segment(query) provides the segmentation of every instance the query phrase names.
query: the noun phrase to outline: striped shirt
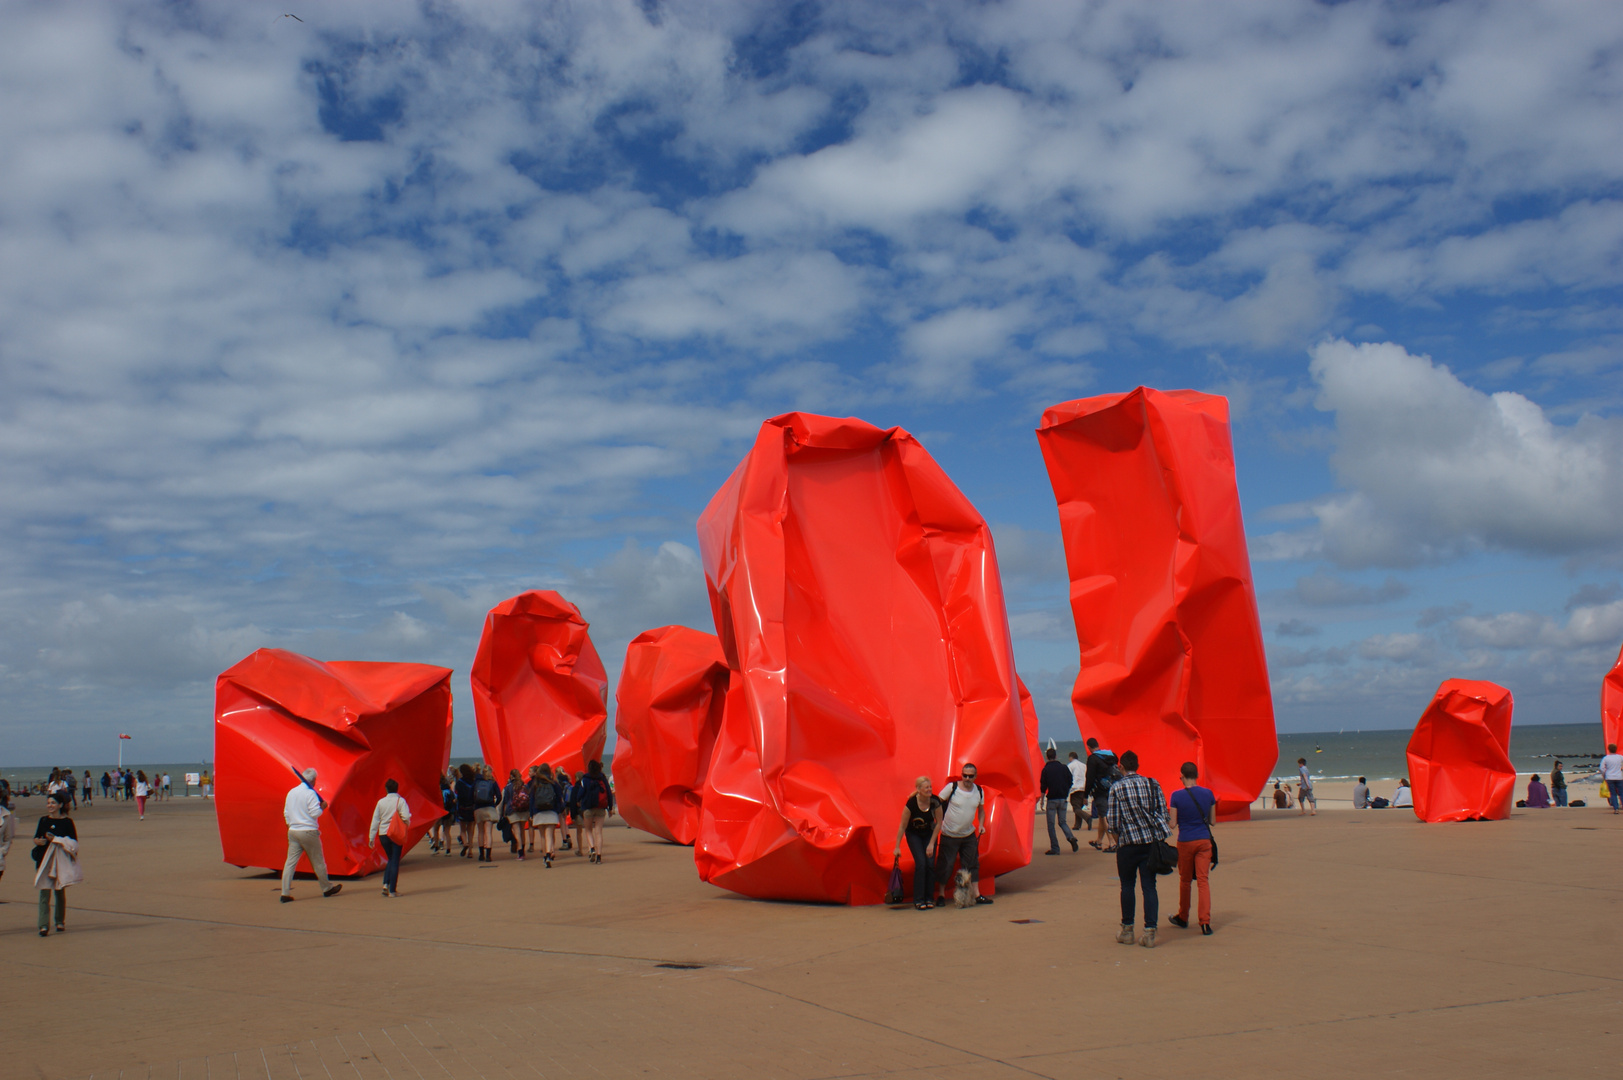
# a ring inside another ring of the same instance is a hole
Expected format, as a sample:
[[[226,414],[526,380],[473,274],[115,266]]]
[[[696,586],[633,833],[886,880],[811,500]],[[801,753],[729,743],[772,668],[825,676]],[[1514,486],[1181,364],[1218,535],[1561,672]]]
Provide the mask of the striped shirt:
[[[1170,833],[1166,812],[1166,801],[1158,781],[1152,778],[1133,773],[1117,781],[1110,788],[1106,816],[1107,829],[1123,844],[1148,844],[1165,839]]]

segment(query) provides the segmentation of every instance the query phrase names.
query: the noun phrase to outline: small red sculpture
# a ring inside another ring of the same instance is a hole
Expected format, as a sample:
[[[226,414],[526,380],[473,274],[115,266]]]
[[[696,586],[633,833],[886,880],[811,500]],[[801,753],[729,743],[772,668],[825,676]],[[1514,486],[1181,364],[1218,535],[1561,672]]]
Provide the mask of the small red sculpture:
[[[1603,680],[1601,698],[1604,744],[1623,746],[1623,651],[1620,651],[1618,659]]]
[[[992,539],[984,520],[913,437],[899,428],[882,430],[858,420],[789,413],[763,423],[754,447],[703,512],[697,528],[721,647],[734,678],[703,787],[695,859],[702,879],[752,897],[875,904],[886,890],[897,823],[918,775],[928,776],[939,790],[966,760],[976,763],[986,795],[990,831],[979,848],[982,883],[1029,862],[1036,795],[1034,714],[1023,711]]]
[[[283,810],[287,792],[300,782],[294,771],[314,767],[318,772],[316,788],[329,804],[320,821],[323,850],[330,875],[364,875],[381,868],[386,860],[382,847],[367,847],[372,813],[388,779],[395,779],[412,815],[405,847],[409,850],[444,812],[438,779],[448,765],[452,722],[451,669],[412,663],[322,662],[280,649],[259,649],[217,678],[215,714],[216,810],[224,860],[232,865],[282,869],[289,845]],[[312,870],[306,858],[299,869]]]
[[[1443,681],[1424,712],[1406,749],[1416,816],[1427,822],[1507,819],[1514,801],[1515,770],[1508,756],[1513,707],[1512,692],[1492,682],[1454,679]]]
[[[482,757],[494,770],[498,784],[505,784],[511,768],[527,776],[529,767],[544,762],[577,774],[588,760],[600,760],[606,740],[607,673],[589,637],[589,626],[572,603],[550,591],[529,591],[502,602],[489,612],[470,675]]]
[[[1136,751],[1143,771],[1174,791],[1182,762],[1195,761],[1203,784],[1216,793],[1220,819],[1244,820],[1277,760],[1278,749],[1268,676],[1237,489],[1226,398],[1192,391],[1162,391],[1143,388],[1059,404],[1046,411],[1036,434],[1058,504],[1081,664],[1071,697],[1080,733],[1117,752]]]
[[[700,792],[722,717],[730,674],[716,636],[681,626],[667,626],[645,632],[629,643],[616,694],[616,746],[612,764],[618,814],[630,825],[679,844],[692,845],[698,835]]]

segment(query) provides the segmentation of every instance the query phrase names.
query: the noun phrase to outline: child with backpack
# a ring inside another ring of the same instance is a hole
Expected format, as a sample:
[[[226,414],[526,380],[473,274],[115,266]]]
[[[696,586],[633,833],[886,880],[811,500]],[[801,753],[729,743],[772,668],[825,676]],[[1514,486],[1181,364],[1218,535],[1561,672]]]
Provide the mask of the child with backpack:
[[[493,770],[489,765],[485,765],[473,784],[474,806],[474,819],[479,851],[478,862],[491,862],[495,826],[501,817],[501,789],[496,783]]]
[[[613,808],[613,793],[600,761],[588,761],[586,774],[577,781],[575,797],[578,808],[577,822],[584,821],[589,847],[589,862],[602,864],[603,823]],[[577,837],[581,827],[577,824]]]
[[[543,763],[532,768],[531,824],[533,841],[534,832],[539,831],[541,836],[544,867],[552,868],[562,811],[565,801],[563,788],[553,777],[550,765]]]
[[[502,807],[503,815],[507,820],[510,839],[510,852],[517,854],[520,861],[525,860],[525,832],[529,824],[531,801],[531,790],[521,777],[520,771],[515,768],[510,770],[508,781],[503,791]]]

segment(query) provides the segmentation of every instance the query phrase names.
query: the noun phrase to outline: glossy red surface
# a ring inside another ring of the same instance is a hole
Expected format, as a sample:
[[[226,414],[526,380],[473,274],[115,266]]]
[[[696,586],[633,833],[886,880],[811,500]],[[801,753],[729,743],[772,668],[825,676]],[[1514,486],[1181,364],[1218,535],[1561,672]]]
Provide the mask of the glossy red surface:
[[[395,778],[412,814],[407,847],[415,843],[443,813],[438,779],[448,764],[452,722],[451,669],[421,664],[319,661],[280,649],[260,649],[217,678],[215,714],[216,810],[225,862],[281,870],[289,846],[283,810],[287,792],[299,782],[292,770],[313,767],[318,771],[316,789],[330,805],[319,821],[328,872],[335,875],[367,874],[384,866],[383,849],[366,846],[372,814],[387,779]],[[306,858],[299,869],[311,870]]]
[[[1514,700],[1509,690],[1488,681],[1446,679],[1421,717],[1406,750],[1416,816],[1428,822],[1508,818],[1513,804],[1516,775],[1508,754]]]
[[[1623,746],[1623,651],[1620,651],[1618,659],[1602,681],[1601,704],[1604,743]]]
[[[489,612],[470,675],[483,760],[493,768],[499,783],[505,783],[512,768],[527,776],[529,767],[544,762],[574,774],[583,769],[587,760],[601,760],[606,740],[607,675],[578,609],[555,591],[528,591],[501,603]]]
[[[1236,484],[1226,398],[1194,392],[1140,389],[1064,403],[1047,410],[1036,433],[1058,505],[1081,661],[1071,700],[1081,734],[1118,753],[1136,751],[1143,771],[1174,791],[1182,762],[1196,762],[1203,783],[1217,794],[1221,819],[1244,819],[1277,760],[1277,742],[1268,676]]]
[[[754,447],[703,512],[697,529],[723,654],[735,675],[704,786],[695,859],[703,880],[754,897],[851,903],[878,903],[886,889],[897,825],[916,776],[928,775],[938,790],[964,761],[975,761],[988,794],[990,832],[981,849],[982,880],[1029,863],[1036,787],[1036,718],[1022,710],[992,538],[982,518],[913,437],[899,428],[882,430],[860,421],[791,413],[763,423]]]
[[[631,826],[681,844],[693,844],[698,834],[700,792],[722,716],[730,674],[716,636],[681,626],[667,626],[642,633],[629,644],[616,693],[616,744],[612,768],[618,813]]]

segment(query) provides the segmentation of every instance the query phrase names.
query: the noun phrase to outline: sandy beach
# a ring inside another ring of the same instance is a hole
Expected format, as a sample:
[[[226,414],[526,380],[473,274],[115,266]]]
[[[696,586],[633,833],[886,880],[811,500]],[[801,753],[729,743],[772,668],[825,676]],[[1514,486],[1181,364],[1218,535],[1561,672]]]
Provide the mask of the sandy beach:
[[[196,799],[153,806],[142,823],[128,806],[101,804],[78,816],[87,881],[71,890],[68,934],[37,939],[26,840],[20,839],[0,889],[0,934],[9,963],[8,1030],[0,1080],[92,1076],[208,1078],[608,1076],[715,1077],[1155,1077],[1185,1074],[1337,1077],[1542,1075],[1556,1057],[1570,1076],[1610,1071],[1623,1051],[1615,1020],[1623,990],[1612,971],[1620,934],[1611,918],[1623,894],[1611,861],[1623,837],[1623,820],[1603,810],[1519,811],[1507,822],[1426,827],[1407,813],[1269,814],[1221,829],[1213,937],[1168,927],[1175,887],[1163,886],[1162,945],[1154,951],[1114,944],[1118,896],[1112,860],[1089,851],[1044,857],[1000,880],[996,905],[970,910],[855,909],[747,901],[697,881],[689,851],[613,826],[601,867],[567,855],[552,871],[504,854],[489,868],[416,850],[405,859],[399,899],[381,898],[376,876],[322,901],[313,882],[300,881],[295,904],[278,905],[274,878],[219,863],[211,803]],[[28,801],[18,831],[30,835],[38,800]]]

